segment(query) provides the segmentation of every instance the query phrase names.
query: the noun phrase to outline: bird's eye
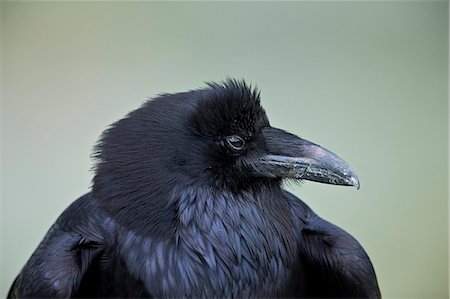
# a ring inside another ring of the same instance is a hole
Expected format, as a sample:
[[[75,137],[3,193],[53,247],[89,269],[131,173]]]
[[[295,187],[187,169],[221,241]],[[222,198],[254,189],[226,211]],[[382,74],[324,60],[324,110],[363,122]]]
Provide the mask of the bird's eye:
[[[233,136],[228,136],[226,139],[228,146],[235,150],[241,150],[244,148],[245,142],[241,137],[236,135],[231,135]]]

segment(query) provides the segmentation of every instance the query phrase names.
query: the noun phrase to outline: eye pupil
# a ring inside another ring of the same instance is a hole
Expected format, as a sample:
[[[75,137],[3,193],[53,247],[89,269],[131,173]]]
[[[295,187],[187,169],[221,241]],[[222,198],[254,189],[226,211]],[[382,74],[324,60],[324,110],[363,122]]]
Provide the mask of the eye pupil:
[[[236,150],[240,150],[244,147],[245,143],[243,139],[240,137],[236,135],[231,136],[227,137],[227,142],[230,147]]]

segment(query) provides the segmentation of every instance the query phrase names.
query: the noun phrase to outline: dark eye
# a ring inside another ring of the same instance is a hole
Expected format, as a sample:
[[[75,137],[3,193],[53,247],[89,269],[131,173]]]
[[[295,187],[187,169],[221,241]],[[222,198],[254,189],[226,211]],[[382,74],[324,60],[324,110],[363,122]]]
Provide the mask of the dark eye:
[[[244,148],[245,142],[241,137],[236,135],[231,135],[233,136],[228,136],[226,139],[228,146],[235,150],[241,150]]]

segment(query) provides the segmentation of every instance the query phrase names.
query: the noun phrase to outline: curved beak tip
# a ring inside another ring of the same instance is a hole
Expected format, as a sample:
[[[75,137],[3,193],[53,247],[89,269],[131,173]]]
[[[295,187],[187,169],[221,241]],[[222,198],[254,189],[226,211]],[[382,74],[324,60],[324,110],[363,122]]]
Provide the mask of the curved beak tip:
[[[259,176],[286,178],[304,179],[324,183],[338,185],[353,186],[359,191],[360,185],[358,177],[351,167],[342,159],[332,152],[321,146],[276,128],[268,127],[263,130],[263,135],[267,149],[265,155],[253,165],[253,171]]]
[[[349,180],[350,185],[354,186],[358,191],[360,188],[360,183],[358,177],[355,175],[354,175],[350,177]]]

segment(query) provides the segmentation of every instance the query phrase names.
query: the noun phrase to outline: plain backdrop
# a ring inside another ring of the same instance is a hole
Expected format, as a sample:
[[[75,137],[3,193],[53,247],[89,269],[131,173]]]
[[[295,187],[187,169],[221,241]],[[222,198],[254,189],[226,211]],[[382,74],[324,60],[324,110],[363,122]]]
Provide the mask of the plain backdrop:
[[[262,101],[273,126],[280,127],[329,148],[347,161],[357,172],[361,181],[361,190],[308,182],[286,186],[311,206],[318,214],[344,228],[356,237],[366,249],[374,264],[384,298],[448,298],[448,125],[447,85],[448,81],[448,1],[400,2],[232,2],[228,3],[94,2],[1,2],[2,50],[2,132],[1,297],[5,297],[11,283],[58,215],[76,198],[89,191],[92,175],[91,150],[102,130],[151,97],[163,92],[183,91],[203,86],[205,81],[223,80],[227,77],[243,78],[261,89]]]

